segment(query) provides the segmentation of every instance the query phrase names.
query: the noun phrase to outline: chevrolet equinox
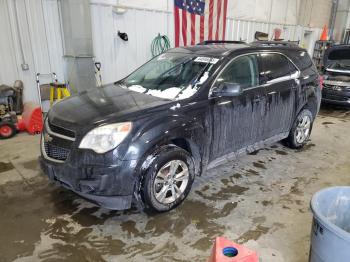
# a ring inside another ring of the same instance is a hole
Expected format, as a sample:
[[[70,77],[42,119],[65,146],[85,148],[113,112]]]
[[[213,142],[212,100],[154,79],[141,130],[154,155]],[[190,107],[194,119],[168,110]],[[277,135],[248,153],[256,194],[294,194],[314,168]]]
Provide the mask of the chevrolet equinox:
[[[253,152],[269,144],[282,140],[292,148],[301,148],[307,143],[314,120],[319,110],[321,97],[321,90],[318,73],[306,51],[289,42],[256,42],[249,44],[231,41],[208,41],[198,45],[172,49],[154,58],[120,81],[72,96],[55,104],[47,115],[41,141],[41,168],[49,179],[108,209],[129,209],[133,203],[140,207],[160,212],[167,211],[179,205],[189,193],[196,176],[205,175],[205,171],[235,158],[239,154]]]

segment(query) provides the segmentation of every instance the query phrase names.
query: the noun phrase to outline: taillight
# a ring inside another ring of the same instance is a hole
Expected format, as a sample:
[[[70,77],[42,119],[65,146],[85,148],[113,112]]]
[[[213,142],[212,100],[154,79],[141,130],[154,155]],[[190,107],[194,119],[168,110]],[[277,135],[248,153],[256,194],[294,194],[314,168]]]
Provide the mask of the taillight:
[[[324,78],[321,74],[319,77],[319,82],[320,88],[322,91],[323,88]]]

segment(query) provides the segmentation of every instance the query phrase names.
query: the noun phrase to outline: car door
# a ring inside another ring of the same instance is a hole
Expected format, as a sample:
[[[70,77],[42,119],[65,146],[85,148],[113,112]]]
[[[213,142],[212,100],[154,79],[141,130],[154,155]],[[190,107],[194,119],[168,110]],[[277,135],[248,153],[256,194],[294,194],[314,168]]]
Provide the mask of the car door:
[[[219,74],[214,83],[211,90],[217,89],[221,83],[233,83],[238,84],[242,87],[242,92],[239,96],[231,97],[219,97],[211,98],[210,108],[212,119],[212,140],[209,161],[216,159],[249,146],[262,139],[266,104],[266,93],[264,87],[260,86],[259,77],[259,63],[257,54],[242,55],[232,59]]]
[[[294,120],[295,100],[295,91],[299,83],[300,72],[295,66],[285,55],[278,53],[262,53],[260,57],[262,66],[261,77],[262,83],[265,87],[267,95],[266,121],[266,125],[264,128],[264,139],[267,139],[277,135],[289,132],[289,130]]]

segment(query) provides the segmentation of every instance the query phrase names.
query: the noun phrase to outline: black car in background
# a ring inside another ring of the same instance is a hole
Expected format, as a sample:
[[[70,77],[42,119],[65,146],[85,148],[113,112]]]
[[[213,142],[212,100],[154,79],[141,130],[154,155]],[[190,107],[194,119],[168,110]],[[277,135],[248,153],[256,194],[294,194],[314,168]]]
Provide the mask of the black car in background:
[[[128,209],[133,201],[158,212],[170,210],[180,204],[189,193],[195,176],[205,175],[205,171],[234,158],[239,154],[255,151],[273,142],[284,140],[292,148],[302,148],[309,138],[313,122],[319,110],[321,95],[318,73],[306,51],[291,44],[269,42],[246,44],[239,43],[212,42],[199,45],[172,49],[154,58],[123,79],[115,83],[67,98],[53,106],[46,119],[41,144],[41,168],[50,179],[106,208],[115,209]]]
[[[326,50],[323,63],[324,65],[323,80],[322,100],[323,102],[345,106],[350,106],[350,45],[335,45]]]

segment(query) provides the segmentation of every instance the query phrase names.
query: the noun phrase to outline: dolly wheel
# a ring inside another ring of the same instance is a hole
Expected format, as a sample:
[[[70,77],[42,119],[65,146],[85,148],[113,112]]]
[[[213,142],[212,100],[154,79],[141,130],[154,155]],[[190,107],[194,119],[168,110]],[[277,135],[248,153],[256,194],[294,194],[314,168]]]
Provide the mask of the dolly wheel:
[[[0,123],[0,139],[5,139],[13,137],[16,133],[16,129],[15,126],[9,123]]]

